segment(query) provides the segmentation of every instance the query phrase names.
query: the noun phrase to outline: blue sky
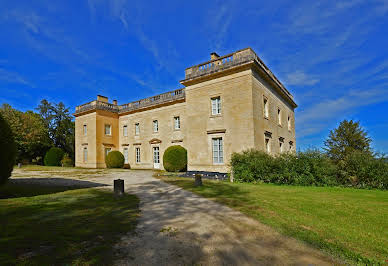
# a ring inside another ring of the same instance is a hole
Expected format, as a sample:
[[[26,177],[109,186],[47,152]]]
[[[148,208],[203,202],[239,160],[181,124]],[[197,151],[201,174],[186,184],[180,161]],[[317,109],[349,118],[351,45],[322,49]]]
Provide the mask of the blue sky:
[[[328,132],[343,119],[358,119],[374,140],[373,145],[378,152],[388,152],[388,0],[318,1],[146,1],[118,0],[16,1],[0,0],[0,104],[7,103],[21,110],[34,109],[42,98],[57,102],[62,101],[73,111],[76,105],[90,101],[100,94],[119,100],[119,104],[182,87],[178,81],[183,79],[185,68],[208,60],[211,52],[215,51],[221,55],[251,46],[294,96],[299,106],[296,111],[297,148],[320,147]]]

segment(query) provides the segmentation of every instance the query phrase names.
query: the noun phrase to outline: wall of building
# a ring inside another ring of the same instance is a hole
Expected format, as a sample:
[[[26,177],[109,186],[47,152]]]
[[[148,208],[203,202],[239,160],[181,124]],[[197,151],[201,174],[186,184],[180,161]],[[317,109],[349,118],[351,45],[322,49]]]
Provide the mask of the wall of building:
[[[119,150],[124,154],[124,148],[128,148],[128,159],[129,163],[133,169],[150,169],[154,168],[153,161],[153,147],[159,147],[160,161],[160,169],[163,169],[163,155],[165,150],[172,145],[180,145],[186,148],[187,134],[188,125],[191,122],[186,119],[186,103],[184,102],[155,108],[140,112],[136,112],[131,114],[120,116],[119,121]],[[179,130],[175,130],[174,125],[174,117],[180,116],[180,124],[181,128]],[[136,164],[135,148],[140,148],[141,156],[141,162]],[[153,132],[153,121],[157,119],[159,129],[157,133]],[[140,131],[139,135],[135,135],[135,124],[139,122]],[[123,133],[123,126],[127,125],[128,131],[128,135],[126,138]]]
[[[253,126],[252,85],[251,70],[246,70],[186,87],[186,108],[187,120],[190,121],[187,130],[188,170],[228,172],[230,168],[229,164],[232,153],[241,151],[250,148],[254,147]],[[212,154],[212,138],[222,137],[224,149],[224,164],[214,164]],[[212,116],[211,112],[211,98],[221,96],[221,115]]]
[[[96,147],[96,113],[94,112],[92,113],[86,114],[75,118],[75,167],[93,168],[97,168]],[[87,149],[87,161],[84,161],[84,150],[85,146]],[[87,127],[87,133],[88,134],[84,135],[83,127],[85,124]]]
[[[285,151],[289,151],[289,141],[293,141],[293,151],[295,151],[295,123],[294,108],[285,100],[280,96],[278,92],[261,77],[257,73],[253,72],[252,79],[253,88],[252,92],[254,127],[255,148],[262,150],[265,150],[265,131],[272,133],[270,140],[271,149],[271,154],[276,154],[280,152],[279,137],[284,138],[282,149]],[[264,98],[266,98],[268,102],[269,115],[267,119],[264,115]],[[281,111],[281,126],[278,122],[278,107]],[[287,117],[290,116],[291,122],[291,127],[289,131],[288,124]]]

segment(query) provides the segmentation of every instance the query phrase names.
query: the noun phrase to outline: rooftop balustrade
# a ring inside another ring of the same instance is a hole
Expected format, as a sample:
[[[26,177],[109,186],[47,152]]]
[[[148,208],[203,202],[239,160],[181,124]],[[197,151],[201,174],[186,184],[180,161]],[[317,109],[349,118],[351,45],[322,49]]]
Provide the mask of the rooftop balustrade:
[[[134,111],[136,110],[154,106],[163,104],[179,100],[185,99],[185,93],[184,89],[179,89],[172,91],[168,92],[129,103],[121,105],[117,105],[96,100],[76,107],[76,111],[75,114],[96,110],[104,110],[116,113],[122,113]]]
[[[214,73],[234,67],[248,63],[252,62],[256,62],[271,78],[274,82],[278,84],[287,95],[292,99],[293,97],[291,94],[276,77],[250,47],[212,60],[211,60],[201,64],[190,67],[185,70],[185,80],[189,80]]]

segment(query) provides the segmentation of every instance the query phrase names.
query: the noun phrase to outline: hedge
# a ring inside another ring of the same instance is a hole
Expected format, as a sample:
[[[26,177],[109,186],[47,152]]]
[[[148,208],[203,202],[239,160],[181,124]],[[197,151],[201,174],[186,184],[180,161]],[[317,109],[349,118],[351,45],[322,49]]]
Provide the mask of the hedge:
[[[187,150],[183,147],[179,145],[174,145],[176,146],[172,146],[168,147],[164,153],[163,158],[163,165],[166,171],[173,172],[178,172],[185,171],[187,168]]]
[[[64,151],[61,149],[56,147],[52,147],[46,154],[44,158],[44,165],[49,166],[61,166],[61,161],[64,155]]]
[[[234,180],[238,182],[260,182],[292,185],[315,186],[348,186],[360,188],[369,188],[388,189],[388,164],[384,158],[376,158],[370,155],[359,153],[354,153],[339,163],[330,160],[326,154],[318,150],[308,150],[304,152],[292,153],[284,153],[276,156],[272,156],[262,151],[254,150],[248,150],[241,153],[235,153],[232,155],[231,164],[234,176]]]

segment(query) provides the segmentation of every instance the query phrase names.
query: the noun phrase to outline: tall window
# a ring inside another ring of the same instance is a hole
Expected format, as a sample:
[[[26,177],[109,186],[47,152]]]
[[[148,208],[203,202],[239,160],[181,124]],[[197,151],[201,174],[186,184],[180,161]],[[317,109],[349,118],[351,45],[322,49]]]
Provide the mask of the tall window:
[[[223,145],[222,138],[214,138],[212,139],[213,153],[213,163],[218,164],[220,164],[224,162],[223,157]]]
[[[124,125],[123,128],[123,136],[128,136],[128,129],[127,125]]]
[[[123,150],[123,153],[125,161],[125,162],[123,163],[128,164],[128,149],[126,146]]]
[[[290,141],[289,144],[289,151],[292,151],[293,149],[293,141]]]
[[[265,138],[265,142],[266,152],[270,153],[271,151],[270,143],[270,139],[269,138]]]
[[[87,134],[87,125],[83,125],[83,133],[85,137]]]
[[[174,129],[180,129],[180,117],[178,116],[176,117],[174,117]]]
[[[111,125],[106,124],[105,127],[105,135],[111,135]]]
[[[212,115],[216,115],[221,114],[221,98],[219,97],[214,97],[216,98],[211,98],[212,114]]]
[[[136,123],[135,126],[135,135],[139,135],[140,134],[140,130],[139,123]]]
[[[288,130],[291,131],[291,119],[289,115],[287,119]]]
[[[279,107],[277,112],[278,118],[278,125],[281,125],[281,111]]]
[[[283,143],[281,142],[279,142],[279,148],[280,152],[283,152]]]
[[[83,152],[83,162],[87,162],[88,158],[88,152],[87,147],[84,147]]]
[[[264,98],[263,100],[264,112],[264,116],[265,118],[269,118],[269,109],[268,104],[269,106],[268,101],[268,99]]]
[[[153,130],[154,132],[158,132],[158,120],[154,120],[153,123]]]
[[[105,158],[109,153],[110,151],[111,153],[111,148],[105,148]]]
[[[140,163],[141,161],[140,149],[138,146],[135,150],[136,159],[136,163]]]

